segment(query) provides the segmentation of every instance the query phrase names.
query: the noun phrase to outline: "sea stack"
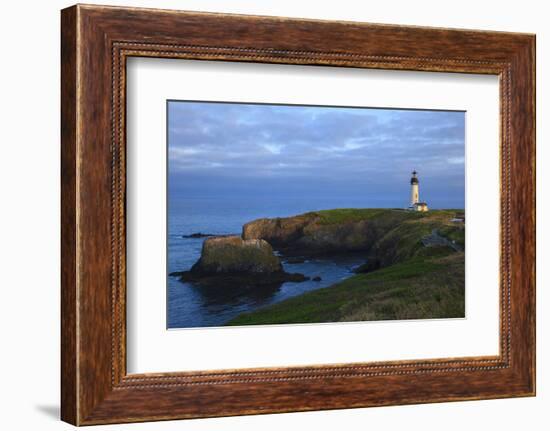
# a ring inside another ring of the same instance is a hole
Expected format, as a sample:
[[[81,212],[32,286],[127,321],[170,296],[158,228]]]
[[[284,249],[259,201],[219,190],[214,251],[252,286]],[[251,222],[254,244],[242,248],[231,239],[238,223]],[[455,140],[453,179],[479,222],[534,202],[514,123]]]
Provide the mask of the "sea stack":
[[[266,241],[262,239],[250,239],[244,240],[238,236],[230,236],[226,237],[211,237],[206,239],[203,244],[201,256],[199,260],[192,267],[191,271],[206,274],[235,273],[261,273],[268,274],[282,271],[282,266],[278,257],[274,255],[271,245]]]
[[[190,271],[172,273],[171,276],[179,276],[182,281],[190,282],[203,287],[222,289],[230,287],[241,289],[264,287],[277,288],[283,283],[288,281],[301,282],[309,279],[302,274],[296,273],[286,273],[283,269],[280,259],[274,254],[273,249],[269,243],[262,239],[243,239],[239,236],[210,237],[204,241],[200,258],[193,266]]]

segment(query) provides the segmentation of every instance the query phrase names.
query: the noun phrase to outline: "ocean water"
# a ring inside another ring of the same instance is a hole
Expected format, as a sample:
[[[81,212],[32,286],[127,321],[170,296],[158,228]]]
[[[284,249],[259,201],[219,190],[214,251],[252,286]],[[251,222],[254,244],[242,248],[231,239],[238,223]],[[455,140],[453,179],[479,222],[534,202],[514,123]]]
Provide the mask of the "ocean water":
[[[247,196],[239,198],[186,198],[171,196],[169,200],[168,213],[168,273],[189,270],[199,257],[204,238],[185,238],[181,236],[199,232],[207,234],[240,234],[244,223],[263,217],[284,217],[321,209],[382,206],[378,203],[369,202],[359,199],[328,198],[324,197],[312,198],[278,198],[270,196],[252,198]],[[181,282],[177,277],[167,276],[167,302],[168,328],[183,328],[221,326],[241,313],[255,310],[311,290],[329,286],[352,275],[352,269],[366,260],[363,254],[355,254],[334,259],[317,258],[296,264],[282,263],[286,272],[298,272],[310,277],[320,276],[322,280],[298,283],[288,282],[275,289],[261,289],[243,292],[236,292],[220,289],[206,291],[189,283]]]

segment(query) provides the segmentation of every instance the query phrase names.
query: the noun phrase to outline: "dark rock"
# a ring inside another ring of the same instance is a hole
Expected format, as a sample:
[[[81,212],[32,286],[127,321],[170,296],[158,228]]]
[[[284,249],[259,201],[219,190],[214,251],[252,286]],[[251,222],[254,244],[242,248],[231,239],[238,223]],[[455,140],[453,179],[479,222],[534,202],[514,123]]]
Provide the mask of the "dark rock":
[[[182,238],[187,238],[185,239],[192,238],[202,238],[214,236],[213,234],[206,234],[199,232],[195,233],[194,233],[187,235],[182,235]]]
[[[182,235],[182,238],[191,239],[195,239],[211,237],[227,237],[232,235],[226,234],[218,234],[220,235],[197,232],[198,233],[194,233],[187,235]]]
[[[354,274],[355,273],[366,273],[374,271],[381,268],[381,264],[380,260],[374,258],[370,259],[369,259],[366,263],[359,266],[353,269]]]
[[[322,279],[320,276],[316,276],[312,278],[312,282],[313,281],[319,282],[323,280]]]
[[[307,260],[303,257],[295,256],[291,256],[286,258],[285,259],[285,263],[290,264],[298,264],[303,263]]]
[[[286,273],[285,271],[285,281],[296,282],[302,282],[310,280],[310,277],[308,277],[300,273]]]
[[[193,283],[205,288],[228,288],[244,290],[250,288],[272,288],[277,287],[286,282],[303,282],[309,280],[309,278],[299,273],[287,273],[283,271],[270,273],[231,273],[203,274],[197,273],[192,271],[182,272],[179,277],[181,281]]]

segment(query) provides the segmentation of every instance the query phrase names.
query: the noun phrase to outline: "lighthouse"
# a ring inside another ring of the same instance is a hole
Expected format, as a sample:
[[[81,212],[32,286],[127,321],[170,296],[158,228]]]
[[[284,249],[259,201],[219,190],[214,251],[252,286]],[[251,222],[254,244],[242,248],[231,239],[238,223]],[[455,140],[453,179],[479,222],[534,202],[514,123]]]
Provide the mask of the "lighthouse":
[[[419,182],[416,170],[412,171],[412,176],[410,180],[411,190],[411,194],[409,210],[425,212],[428,211],[428,206],[426,202],[420,202],[419,197]]]
[[[418,203],[419,201],[419,183],[416,171],[412,171],[412,176],[410,181],[411,187],[411,207]]]

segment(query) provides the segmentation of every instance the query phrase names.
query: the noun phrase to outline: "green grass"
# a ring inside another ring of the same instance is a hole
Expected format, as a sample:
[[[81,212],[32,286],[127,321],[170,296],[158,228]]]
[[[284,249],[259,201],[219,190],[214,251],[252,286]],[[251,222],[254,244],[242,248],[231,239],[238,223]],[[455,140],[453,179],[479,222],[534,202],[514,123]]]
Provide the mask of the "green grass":
[[[447,222],[452,218],[459,216],[463,216],[464,211],[455,209],[437,210],[432,210],[426,213],[410,211],[406,211],[402,209],[372,208],[340,208],[338,209],[324,210],[313,212],[307,214],[314,214],[320,217],[319,223],[328,225],[333,224],[338,224],[348,222],[366,220],[377,220],[388,219],[396,222],[408,220],[414,220],[423,219],[437,221]]]
[[[435,225],[437,224],[413,221],[400,224],[390,230],[378,240],[371,254],[380,258],[382,266],[390,265],[394,263],[401,262],[413,257],[424,248],[421,241],[423,237],[430,234]]]
[[[354,222],[364,220],[373,220],[383,218],[381,217],[401,220],[414,219],[422,216],[422,214],[395,209],[365,208],[341,208],[343,209],[322,210],[313,213],[320,217],[319,223],[325,225],[338,224],[348,222]]]
[[[245,313],[230,321],[226,325],[245,325],[330,322],[346,321],[413,319],[464,317],[464,253],[454,253],[443,257],[418,257],[365,274],[358,274],[330,287],[312,291],[250,313]]]
[[[448,225],[438,229],[439,234],[456,243],[463,247],[465,246],[465,230],[464,225],[465,224],[461,223],[453,226]]]

